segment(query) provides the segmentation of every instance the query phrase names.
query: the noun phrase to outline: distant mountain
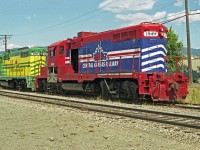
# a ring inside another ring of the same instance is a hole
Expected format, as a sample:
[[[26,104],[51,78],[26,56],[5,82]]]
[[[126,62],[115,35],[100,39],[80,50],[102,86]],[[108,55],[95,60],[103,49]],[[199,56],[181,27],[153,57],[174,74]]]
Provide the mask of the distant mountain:
[[[197,49],[191,48],[191,55],[195,56],[199,56],[200,58],[200,49]],[[183,54],[187,55],[187,49],[188,48],[184,47]]]

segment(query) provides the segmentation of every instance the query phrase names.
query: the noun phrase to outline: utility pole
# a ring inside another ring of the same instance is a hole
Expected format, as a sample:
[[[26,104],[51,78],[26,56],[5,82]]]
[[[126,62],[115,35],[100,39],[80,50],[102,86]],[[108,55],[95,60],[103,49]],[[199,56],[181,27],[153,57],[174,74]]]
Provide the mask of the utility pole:
[[[193,81],[192,69],[191,54],[191,50],[190,35],[190,29],[189,20],[188,5],[188,0],[185,0],[185,6],[186,20],[186,26],[187,40],[187,53],[188,57],[187,55],[188,59],[188,63],[189,75],[189,82],[192,83]]]
[[[7,43],[8,39],[9,39],[14,35],[0,35],[0,40],[3,40],[3,45],[5,45],[5,51],[7,51]]]

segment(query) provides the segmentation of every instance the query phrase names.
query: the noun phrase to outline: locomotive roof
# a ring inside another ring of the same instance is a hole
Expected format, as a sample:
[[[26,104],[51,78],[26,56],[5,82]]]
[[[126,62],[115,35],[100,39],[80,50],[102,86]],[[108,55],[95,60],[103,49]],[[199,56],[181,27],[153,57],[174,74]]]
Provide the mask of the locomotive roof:
[[[144,22],[146,23],[140,23],[142,24],[126,27],[113,30],[103,31],[105,32],[100,32],[97,34],[90,35],[83,38],[83,43],[94,42],[92,41],[98,40],[111,39],[114,33],[115,34],[125,32],[131,31],[143,28],[148,28],[146,29],[155,27],[157,28],[162,27],[166,32],[167,30],[167,28],[161,24],[157,23],[150,23]]]
[[[18,48],[8,49],[7,51],[3,51],[2,54],[3,54],[10,53],[8,54],[18,53],[26,51],[39,51],[48,49],[45,47],[30,47],[32,48],[26,47],[21,47],[23,48]]]

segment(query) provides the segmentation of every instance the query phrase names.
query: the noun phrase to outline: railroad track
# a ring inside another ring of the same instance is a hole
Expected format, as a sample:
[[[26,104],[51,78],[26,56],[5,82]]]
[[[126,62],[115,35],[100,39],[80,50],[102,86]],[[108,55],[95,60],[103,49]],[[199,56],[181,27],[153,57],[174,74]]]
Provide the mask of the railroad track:
[[[0,95],[3,96],[20,99],[39,102],[61,106],[75,108],[83,110],[98,112],[108,114],[125,117],[139,119],[155,122],[160,123],[172,125],[194,129],[200,129],[200,117],[198,116],[183,115],[181,114],[172,113],[157,111],[142,109],[126,107],[118,106],[107,104],[103,104],[86,101],[70,100],[65,99],[67,98],[57,98],[44,95],[36,95],[27,93],[17,92],[10,91],[0,90]]]
[[[160,106],[174,108],[179,108],[193,110],[199,110],[200,112],[200,105],[196,105],[182,104],[177,103],[173,104],[169,104],[159,103],[155,105]]]

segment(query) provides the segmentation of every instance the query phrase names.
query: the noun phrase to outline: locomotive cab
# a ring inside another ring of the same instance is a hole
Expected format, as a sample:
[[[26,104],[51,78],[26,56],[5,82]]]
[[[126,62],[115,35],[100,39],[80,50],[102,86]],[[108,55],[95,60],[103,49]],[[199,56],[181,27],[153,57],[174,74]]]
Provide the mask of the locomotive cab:
[[[67,39],[53,44],[48,47],[48,54],[47,73],[47,80],[45,81],[47,86],[47,91],[53,93],[58,93],[62,92],[62,88],[63,80],[67,80],[67,75],[70,74],[77,74],[78,72],[78,49],[76,48],[71,48],[72,42],[71,44],[71,39]]]
[[[45,84],[47,86],[47,90],[52,92],[53,91],[58,91],[60,89],[60,85],[57,84],[58,80],[58,72],[61,72],[59,71],[64,70],[63,67],[65,66],[63,66],[65,62],[65,56],[67,47],[66,40],[59,42],[53,44],[48,47],[48,55],[47,72],[47,80]]]

